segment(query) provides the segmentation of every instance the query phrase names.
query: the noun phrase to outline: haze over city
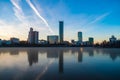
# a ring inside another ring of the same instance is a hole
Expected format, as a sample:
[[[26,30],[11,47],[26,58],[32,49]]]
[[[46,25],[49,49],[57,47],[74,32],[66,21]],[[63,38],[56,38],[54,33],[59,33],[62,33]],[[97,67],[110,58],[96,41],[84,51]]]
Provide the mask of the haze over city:
[[[0,38],[3,39],[8,39],[11,37],[17,37],[21,39],[22,40],[26,40],[28,36],[28,34],[30,27],[32,27],[36,30],[39,31],[39,39],[46,39],[47,35],[54,35],[59,34],[59,21],[62,20],[64,21],[64,39],[68,41],[72,41],[70,40],[73,39],[77,40],[77,32],[82,31],[83,33],[83,40],[87,40],[89,36],[90,36],[94,37],[95,41],[96,42],[100,42],[104,40],[108,40],[111,35],[115,35],[118,38],[120,38],[120,31],[119,33],[120,27],[120,18],[119,13],[120,15],[120,10],[119,6],[120,2],[119,0],[94,0],[88,1],[90,0],[0,0]]]

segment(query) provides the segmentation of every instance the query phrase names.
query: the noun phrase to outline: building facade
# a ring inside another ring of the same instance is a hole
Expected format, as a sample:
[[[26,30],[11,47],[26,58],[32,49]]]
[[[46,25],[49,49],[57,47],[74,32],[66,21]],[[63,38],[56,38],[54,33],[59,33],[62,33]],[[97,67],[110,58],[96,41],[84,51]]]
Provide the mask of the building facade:
[[[2,45],[2,40],[0,38],[0,45]]]
[[[58,36],[56,35],[50,35],[52,36],[47,36],[47,40],[49,43],[50,44],[58,44]]]
[[[11,43],[14,44],[19,44],[20,42],[18,38],[13,38],[15,37],[11,38],[10,39]]]
[[[64,39],[64,22],[63,21],[59,21],[59,39],[60,43],[63,43]]]
[[[78,32],[78,41],[81,42],[82,42],[82,32]]]
[[[109,37],[109,41],[112,42],[116,42],[117,40],[117,39],[113,34],[110,39]]]
[[[38,38],[39,33],[36,31],[33,32],[33,38],[34,36],[33,40],[35,44],[38,44],[39,39]]]
[[[93,37],[89,37],[89,42],[92,46],[94,43],[94,38]]]
[[[11,45],[12,44],[10,40],[2,40],[2,44],[9,45]]]
[[[33,28],[30,28],[29,34],[28,37],[28,43],[33,44],[38,44],[38,39],[39,41],[38,37],[39,39],[39,32],[37,31],[33,31]]]

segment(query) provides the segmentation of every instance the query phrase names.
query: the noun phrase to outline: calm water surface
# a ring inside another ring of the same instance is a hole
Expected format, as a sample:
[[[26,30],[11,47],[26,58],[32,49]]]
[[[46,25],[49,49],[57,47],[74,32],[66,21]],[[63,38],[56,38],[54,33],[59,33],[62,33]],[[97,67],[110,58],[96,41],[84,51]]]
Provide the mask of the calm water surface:
[[[0,48],[0,80],[120,80],[120,49],[111,49],[93,48]]]

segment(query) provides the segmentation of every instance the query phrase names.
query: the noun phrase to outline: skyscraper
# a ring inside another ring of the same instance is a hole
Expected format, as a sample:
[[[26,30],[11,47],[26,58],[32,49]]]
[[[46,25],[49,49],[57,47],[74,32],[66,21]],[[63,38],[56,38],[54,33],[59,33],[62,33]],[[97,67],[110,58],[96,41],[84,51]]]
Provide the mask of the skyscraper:
[[[33,31],[33,28],[30,28],[30,29],[28,37],[28,43],[33,44],[38,44],[38,39],[39,35],[38,31]]]
[[[64,38],[63,40],[64,36],[64,29],[63,31],[64,26],[64,22],[63,21],[59,21],[59,39],[60,43],[63,43]]]
[[[30,28],[30,30],[28,36],[28,43],[32,44],[33,42],[33,28]]]
[[[39,32],[38,31],[34,31],[34,43],[37,44],[38,44],[38,42],[39,38],[38,40]]]
[[[82,32],[78,32],[78,41],[81,42],[82,42]]]
[[[94,43],[94,38],[90,37],[89,36],[89,41],[90,45],[93,45]]]

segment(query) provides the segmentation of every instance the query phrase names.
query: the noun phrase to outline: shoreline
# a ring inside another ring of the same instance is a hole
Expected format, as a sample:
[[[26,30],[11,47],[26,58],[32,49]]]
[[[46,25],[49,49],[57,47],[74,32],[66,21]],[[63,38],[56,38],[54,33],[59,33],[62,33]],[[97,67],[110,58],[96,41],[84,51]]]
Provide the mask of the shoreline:
[[[111,48],[109,49],[118,48],[119,50],[120,47],[101,47],[89,46],[0,46],[0,48]]]

